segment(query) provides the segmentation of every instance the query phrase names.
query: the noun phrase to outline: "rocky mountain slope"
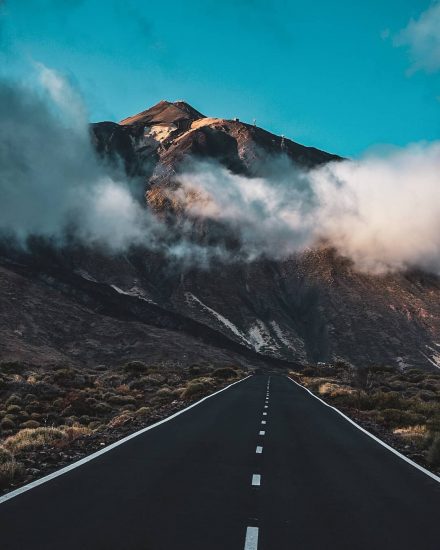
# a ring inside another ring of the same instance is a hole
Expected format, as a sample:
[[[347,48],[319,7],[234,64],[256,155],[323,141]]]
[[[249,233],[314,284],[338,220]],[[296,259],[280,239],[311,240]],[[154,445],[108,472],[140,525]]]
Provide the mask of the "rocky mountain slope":
[[[329,361],[342,358],[356,365],[384,363],[396,366],[440,367],[440,280],[435,276],[417,272],[378,276],[358,273],[347,259],[339,257],[333,250],[323,247],[280,261],[266,259],[243,263],[212,263],[209,268],[176,264],[157,252],[134,249],[124,254],[110,256],[75,244],[57,251],[46,244],[34,242],[26,253],[19,253],[4,246],[1,257],[0,316],[0,360],[22,359],[27,361],[113,364],[126,359],[144,359],[147,354],[154,361],[209,361],[220,357],[223,363],[238,361],[253,364],[261,360],[298,363]],[[159,217],[174,216],[176,208],[169,197],[169,188],[175,185],[174,178],[188,158],[213,159],[234,173],[256,177],[264,171],[264,159],[269,155],[283,154],[299,166],[312,167],[340,157],[302,145],[240,121],[205,117],[186,103],[163,101],[150,109],[117,123],[107,122],[92,124],[91,134],[98,153],[111,164],[122,165],[129,176],[139,183],[139,199]],[[194,239],[209,239],[209,226],[197,227]]]

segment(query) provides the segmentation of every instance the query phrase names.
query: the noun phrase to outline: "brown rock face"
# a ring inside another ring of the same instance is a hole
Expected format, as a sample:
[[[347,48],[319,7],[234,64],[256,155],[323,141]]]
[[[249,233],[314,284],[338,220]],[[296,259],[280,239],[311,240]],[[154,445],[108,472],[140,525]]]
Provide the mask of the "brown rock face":
[[[37,361],[114,362],[130,358],[144,358],[148,353],[176,361],[185,356],[207,360],[217,356],[227,361],[242,356],[248,364],[258,361],[258,356],[295,362],[328,361],[343,358],[358,366],[374,363],[436,368],[440,361],[440,280],[424,273],[402,273],[384,276],[367,275],[356,272],[350,262],[324,247],[280,262],[263,260],[250,263],[214,264],[208,269],[176,265],[157,253],[132,250],[120,257],[112,257],[76,246],[63,251],[54,251],[46,247],[35,247],[31,254],[3,253],[0,293],[0,359],[39,357]],[[162,215],[172,214],[175,209],[167,194],[173,176],[188,157],[214,159],[236,174],[259,175],[266,156],[283,153],[299,166],[310,167],[341,158],[274,135],[260,128],[237,121],[206,117],[185,103],[163,101],[150,109],[117,123],[105,122],[92,125],[92,136],[98,152],[107,159],[122,160],[127,172],[143,180],[147,206]],[[198,238],[210,239],[209,226],[198,227]]]

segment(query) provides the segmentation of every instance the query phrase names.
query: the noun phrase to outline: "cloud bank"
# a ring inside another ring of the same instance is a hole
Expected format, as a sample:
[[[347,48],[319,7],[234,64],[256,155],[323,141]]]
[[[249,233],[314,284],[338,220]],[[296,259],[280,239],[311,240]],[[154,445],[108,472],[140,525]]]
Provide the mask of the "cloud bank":
[[[370,156],[358,161],[338,161],[306,172],[298,170],[286,158],[267,160],[268,174],[263,178],[250,178],[232,174],[222,167],[211,163],[199,163],[178,178],[182,187],[174,193],[190,215],[219,221],[232,228],[240,239],[241,253],[251,260],[262,255],[279,259],[322,243],[335,247],[339,253],[352,259],[359,270],[377,273],[400,270],[416,266],[440,273],[440,142],[438,143],[413,145],[401,150],[395,150],[383,156]]]
[[[85,111],[81,100],[59,75],[42,65],[38,65],[39,85],[32,89],[8,82],[0,82],[0,118],[2,126],[0,138],[0,229],[5,233],[12,234],[23,244],[31,234],[46,237],[62,242],[68,231],[89,243],[101,245],[110,250],[119,250],[144,241],[145,235],[156,222],[132,196],[129,183],[121,174],[119,178],[111,173],[98,158],[91,144]]]

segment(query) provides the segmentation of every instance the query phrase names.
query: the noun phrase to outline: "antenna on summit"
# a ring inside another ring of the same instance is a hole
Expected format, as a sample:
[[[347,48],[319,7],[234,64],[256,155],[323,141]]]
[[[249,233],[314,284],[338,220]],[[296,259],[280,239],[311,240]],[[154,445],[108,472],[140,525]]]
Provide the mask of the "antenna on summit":
[[[285,146],[285,136],[283,135],[281,135],[281,149],[284,150]]]
[[[256,118],[253,118],[253,126],[256,127]]]

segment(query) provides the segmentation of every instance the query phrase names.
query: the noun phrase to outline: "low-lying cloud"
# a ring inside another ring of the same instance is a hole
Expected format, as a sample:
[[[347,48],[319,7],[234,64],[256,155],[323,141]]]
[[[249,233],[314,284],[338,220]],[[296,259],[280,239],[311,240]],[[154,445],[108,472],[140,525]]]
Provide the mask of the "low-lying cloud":
[[[440,272],[440,143],[414,145],[379,156],[369,156],[357,161],[337,161],[306,172],[297,169],[285,158],[268,160],[268,174],[263,178],[249,178],[231,173],[217,164],[199,162],[178,178],[182,187],[174,193],[192,216],[217,220],[232,228],[240,237],[241,251],[250,260],[262,255],[279,259],[322,243],[335,247],[339,253],[352,259],[359,269],[377,273],[417,267]]]
[[[58,74],[38,64],[39,84],[32,89],[10,82],[0,82],[0,118],[2,126],[0,137],[0,230],[12,234],[23,244],[31,234],[55,239],[61,243],[68,230],[89,243],[100,244],[111,250],[118,250],[144,241],[146,233],[156,222],[132,196],[129,183],[124,176],[112,174],[97,156],[91,142],[82,101]]]

